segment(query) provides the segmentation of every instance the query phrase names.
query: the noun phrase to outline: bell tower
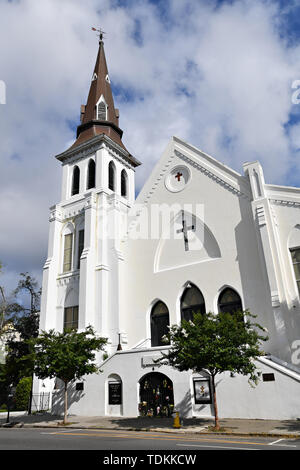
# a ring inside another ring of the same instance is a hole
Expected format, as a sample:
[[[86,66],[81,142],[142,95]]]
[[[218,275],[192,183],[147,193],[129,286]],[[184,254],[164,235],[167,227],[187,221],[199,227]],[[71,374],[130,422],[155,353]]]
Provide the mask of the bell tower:
[[[77,128],[76,140],[68,149],[56,156],[62,167],[62,180],[61,201],[51,208],[48,257],[44,267],[41,312],[41,329],[55,329],[61,331],[69,325],[80,330],[91,324],[98,334],[109,338],[109,352],[114,352],[120,344],[120,316],[119,293],[119,269],[123,260],[120,245],[120,236],[126,229],[128,212],[135,200],[135,168],[141,163],[128,152],[122,141],[123,132],[119,126],[119,111],[115,108],[112,90],[106,60],[102,33],[100,33],[98,52],[86,104],[80,107],[80,122]]]

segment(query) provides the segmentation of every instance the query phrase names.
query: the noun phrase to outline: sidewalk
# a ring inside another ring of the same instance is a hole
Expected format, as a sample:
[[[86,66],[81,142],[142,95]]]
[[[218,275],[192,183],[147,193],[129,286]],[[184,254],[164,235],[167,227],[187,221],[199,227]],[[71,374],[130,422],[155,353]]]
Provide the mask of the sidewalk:
[[[28,427],[53,428],[102,429],[161,432],[182,433],[211,433],[209,426],[215,425],[212,419],[199,418],[181,419],[181,425],[180,429],[173,428],[173,418],[148,418],[96,417],[76,416],[72,415],[68,417],[68,426],[61,425],[62,417],[52,415],[48,413],[28,415],[23,412],[14,412],[10,414],[10,427]],[[220,419],[220,425],[222,429],[221,434],[242,435],[252,435],[290,437],[300,437],[300,420],[259,420],[237,419]],[[6,427],[6,413],[0,413],[0,427]]]

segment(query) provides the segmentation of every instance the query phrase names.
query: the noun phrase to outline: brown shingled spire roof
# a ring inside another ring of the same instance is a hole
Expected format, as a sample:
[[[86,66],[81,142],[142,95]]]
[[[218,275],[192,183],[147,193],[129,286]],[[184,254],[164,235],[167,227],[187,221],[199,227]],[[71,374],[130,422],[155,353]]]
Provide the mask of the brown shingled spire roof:
[[[122,141],[123,132],[119,127],[119,111],[115,109],[113,97],[104,50],[102,35],[100,35],[99,48],[86,106],[81,106],[81,123],[77,129],[77,139],[70,149],[72,149],[100,134],[105,134],[113,141],[123,148],[129,154]],[[98,110],[98,104],[100,100],[104,102]]]
[[[118,119],[116,113],[108,72],[104,49],[104,45],[102,40],[100,40],[98,53],[93,75],[85,111],[82,123],[85,123],[94,119],[97,119],[96,112],[96,106],[102,95],[103,96],[107,105],[107,120],[118,126]]]

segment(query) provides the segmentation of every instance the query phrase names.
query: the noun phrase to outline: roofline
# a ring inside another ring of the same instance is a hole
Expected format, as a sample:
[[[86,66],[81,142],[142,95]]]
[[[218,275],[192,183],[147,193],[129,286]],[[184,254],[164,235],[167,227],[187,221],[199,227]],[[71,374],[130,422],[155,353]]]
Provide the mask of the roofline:
[[[72,149],[68,149],[61,153],[56,155],[55,158],[62,162],[75,155],[85,150],[94,145],[98,144],[103,141],[104,141],[114,149],[114,150],[118,151],[121,155],[128,163],[134,167],[141,165],[141,162],[130,154],[131,153],[127,152],[119,145],[106,135],[107,134],[102,133],[83,143]]]
[[[223,170],[227,171],[229,173],[234,177],[238,179],[245,179],[245,176],[229,167],[229,166],[221,162],[215,158],[198,148],[175,136],[173,136],[173,140],[177,143],[181,144],[185,146],[196,153],[201,155],[203,157],[207,158],[214,166],[218,167]]]

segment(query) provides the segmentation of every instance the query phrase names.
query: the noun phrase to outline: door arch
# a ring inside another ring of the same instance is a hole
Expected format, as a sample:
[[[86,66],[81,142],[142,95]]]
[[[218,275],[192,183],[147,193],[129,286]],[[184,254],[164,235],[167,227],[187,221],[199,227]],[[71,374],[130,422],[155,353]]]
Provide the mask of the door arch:
[[[169,377],[159,372],[152,372],[143,376],[139,381],[140,387],[140,393],[139,397],[140,401],[139,406],[139,411],[141,416],[162,416],[169,417],[173,411],[174,407],[174,402],[173,383]]]

